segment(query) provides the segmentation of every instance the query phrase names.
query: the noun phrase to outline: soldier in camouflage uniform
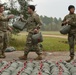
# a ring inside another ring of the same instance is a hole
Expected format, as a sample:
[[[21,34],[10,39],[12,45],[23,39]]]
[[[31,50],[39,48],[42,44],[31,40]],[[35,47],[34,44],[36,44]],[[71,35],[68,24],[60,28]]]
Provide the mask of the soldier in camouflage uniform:
[[[23,56],[19,57],[19,59],[24,60],[28,59],[27,58],[28,53],[30,52],[33,47],[34,51],[38,54],[38,57],[35,59],[41,60],[42,59],[40,49],[38,45],[39,44],[33,44],[31,40],[32,36],[34,33],[38,33],[41,25],[42,25],[42,23],[40,19],[38,14],[36,14],[35,10],[35,6],[33,5],[29,5],[28,8],[28,14],[30,14],[29,19],[28,17],[27,21],[24,22],[26,22],[27,32],[28,30],[28,35],[26,40],[26,44],[24,54]],[[22,17],[21,19],[23,21],[24,21]]]
[[[9,19],[13,18],[13,15],[8,16],[7,18],[3,15],[4,7],[3,5],[5,4],[0,4],[0,58],[5,58],[6,57],[5,54],[5,49],[7,46],[7,40],[8,42],[7,37],[8,37],[7,34],[7,29],[9,29],[8,24],[7,26],[7,21],[8,23]]]
[[[66,61],[69,62],[74,59],[74,42],[76,39],[76,14],[74,13],[75,11],[75,7],[72,5],[71,4],[68,8],[69,12],[69,14],[65,16],[64,20],[63,21],[62,25],[67,25],[65,24],[71,25],[71,28],[68,34],[68,39],[69,45],[70,55],[70,59]]]

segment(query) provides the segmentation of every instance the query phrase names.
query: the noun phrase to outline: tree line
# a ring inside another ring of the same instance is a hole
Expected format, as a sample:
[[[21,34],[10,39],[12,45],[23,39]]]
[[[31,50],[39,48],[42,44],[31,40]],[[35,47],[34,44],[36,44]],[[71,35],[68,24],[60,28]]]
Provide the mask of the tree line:
[[[44,31],[59,31],[61,27],[61,25],[62,19],[60,18],[53,17],[55,18],[51,17],[43,16],[40,16],[41,19],[43,23],[43,25],[41,29]]]

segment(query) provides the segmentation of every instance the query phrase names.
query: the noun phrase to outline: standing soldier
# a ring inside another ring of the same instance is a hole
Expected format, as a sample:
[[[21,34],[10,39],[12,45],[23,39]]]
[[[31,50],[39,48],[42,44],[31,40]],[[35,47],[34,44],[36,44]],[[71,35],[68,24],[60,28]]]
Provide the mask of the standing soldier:
[[[75,11],[75,7],[72,5],[71,4],[68,8],[69,12],[69,14],[65,16],[64,20],[63,21],[62,25],[66,25],[67,24],[71,26],[71,28],[68,34],[68,39],[69,45],[70,55],[70,59],[66,61],[69,62],[74,59],[74,42],[76,39],[76,14],[74,13]]]
[[[24,54],[23,56],[19,57],[19,59],[24,60],[28,59],[27,58],[28,53],[30,52],[32,47],[36,50],[35,51],[38,55],[39,56],[35,59],[40,60],[42,59],[40,49],[38,45],[39,44],[36,44],[34,45],[31,40],[33,39],[31,39],[33,34],[36,33],[38,33],[41,25],[42,25],[42,23],[40,19],[38,14],[36,14],[35,10],[35,6],[33,5],[29,5],[28,8],[28,14],[30,15],[28,19],[26,19],[28,20],[24,22],[26,22],[27,32],[28,30],[28,35],[26,40],[26,44]],[[21,19],[23,21],[24,21],[22,17]]]
[[[6,57],[5,54],[5,50],[7,46],[6,47],[7,43],[6,45],[7,41],[7,29],[9,28],[7,24],[7,23],[9,20],[10,19],[14,17],[15,16],[11,15],[6,18],[3,14],[4,10],[4,6],[3,5],[5,4],[0,4],[0,58],[5,58]]]

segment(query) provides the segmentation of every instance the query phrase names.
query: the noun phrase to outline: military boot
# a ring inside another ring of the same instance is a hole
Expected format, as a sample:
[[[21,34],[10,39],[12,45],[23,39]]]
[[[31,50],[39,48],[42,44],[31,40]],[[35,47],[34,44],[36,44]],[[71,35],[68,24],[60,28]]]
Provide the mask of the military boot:
[[[27,55],[25,55],[18,58],[21,60],[27,60]]]
[[[0,58],[5,58],[6,57],[4,51],[2,51],[1,55],[0,53]]]
[[[65,61],[67,62],[71,62],[74,58],[74,56],[70,56],[70,59],[68,60]]]
[[[42,56],[41,55],[37,55],[39,56],[33,60],[42,60]]]
[[[5,58],[7,56],[1,55],[0,54],[0,58]]]

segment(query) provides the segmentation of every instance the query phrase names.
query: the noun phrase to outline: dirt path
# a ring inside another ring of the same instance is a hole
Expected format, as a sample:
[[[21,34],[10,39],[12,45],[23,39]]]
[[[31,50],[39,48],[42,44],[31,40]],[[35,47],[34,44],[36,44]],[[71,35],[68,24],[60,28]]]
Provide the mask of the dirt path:
[[[43,60],[55,61],[55,62],[60,60],[64,60],[63,61],[67,59],[69,59],[69,52],[45,52],[43,55]],[[23,51],[16,51],[14,52],[6,53],[6,58],[4,59],[0,59],[0,60],[11,61],[14,59],[17,60],[22,61],[17,58],[23,55]],[[28,56],[28,60],[33,59],[37,57],[36,53],[32,52],[30,52]],[[76,55],[75,58],[76,60]],[[24,63],[24,60],[23,61]]]
[[[51,34],[43,34],[43,36],[50,37],[61,38],[67,39],[67,35],[57,35],[53,34],[55,35]],[[22,33],[19,33],[19,35],[27,35],[27,32],[26,34]]]
[[[65,35],[42,35],[44,36],[51,37],[62,38],[67,39],[67,36]]]

